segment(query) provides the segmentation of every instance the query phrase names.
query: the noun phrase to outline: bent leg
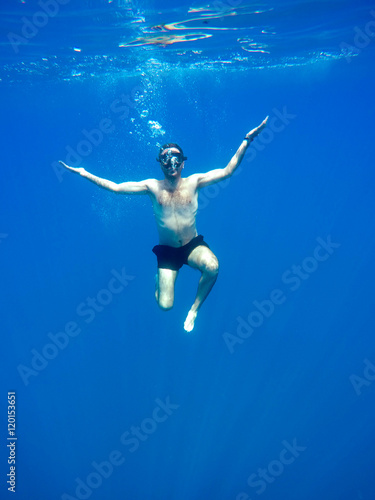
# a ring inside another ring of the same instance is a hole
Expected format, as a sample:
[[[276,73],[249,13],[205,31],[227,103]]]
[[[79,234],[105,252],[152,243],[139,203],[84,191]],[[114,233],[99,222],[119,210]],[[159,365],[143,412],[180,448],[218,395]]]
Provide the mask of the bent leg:
[[[196,297],[194,303],[189,312],[184,325],[185,330],[189,332],[194,328],[194,324],[198,311],[210,292],[217,279],[219,268],[218,260],[211,250],[207,247],[202,245],[195,248],[188,257],[188,264],[189,266],[199,270],[202,274],[198,286]]]
[[[179,271],[169,269],[159,268],[156,277],[156,282],[155,297],[158,304],[160,308],[164,310],[168,310],[173,307],[174,299],[174,290],[175,282]]]

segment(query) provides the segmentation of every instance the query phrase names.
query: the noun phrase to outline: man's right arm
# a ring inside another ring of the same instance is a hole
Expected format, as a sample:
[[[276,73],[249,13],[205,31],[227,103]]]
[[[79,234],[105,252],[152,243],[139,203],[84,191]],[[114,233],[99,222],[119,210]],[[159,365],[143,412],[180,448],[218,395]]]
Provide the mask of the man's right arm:
[[[138,182],[132,182],[132,181],[120,183],[116,183],[112,181],[98,177],[88,172],[82,167],[76,168],[68,166],[64,162],[60,161],[61,164],[66,168],[78,174],[94,183],[99,186],[113,192],[124,194],[148,194],[150,191],[150,180],[146,180]]]

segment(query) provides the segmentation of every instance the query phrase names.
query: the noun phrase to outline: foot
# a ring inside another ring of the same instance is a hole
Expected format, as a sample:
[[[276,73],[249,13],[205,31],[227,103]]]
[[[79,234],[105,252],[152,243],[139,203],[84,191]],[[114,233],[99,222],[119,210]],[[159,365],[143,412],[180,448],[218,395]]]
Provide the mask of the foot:
[[[190,332],[193,330],[195,321],[197,315],[197,311],[193,311],[191,309],[188,314],[184,324],[184,328],[186,332]]]

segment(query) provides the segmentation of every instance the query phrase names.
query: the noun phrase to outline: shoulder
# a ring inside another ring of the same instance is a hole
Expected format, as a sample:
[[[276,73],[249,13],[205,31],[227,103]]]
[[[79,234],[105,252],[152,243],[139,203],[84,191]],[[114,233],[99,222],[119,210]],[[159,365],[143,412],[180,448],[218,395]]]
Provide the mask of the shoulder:
[[[145,179],[141,181],[140,182],[146,186],[151,189],[155,189],[155,188],[158,184],[159,181],[156,179]]]
[[[141,182],[147,187],[147,188],[150,193],[156,193],[160,190],[161,184],[162,181],[161,181],[157,179],[147,179]]]
[[[189,176],[184,179],[186,184],[193,187],[196,187],[201,179],[203,174],[199,174],[193,174]]]
[[[207,177],[208,173],[196,173],[186,178],[187,184],[191,189],[198,190],[202,187],[204,187],[202,185]]]

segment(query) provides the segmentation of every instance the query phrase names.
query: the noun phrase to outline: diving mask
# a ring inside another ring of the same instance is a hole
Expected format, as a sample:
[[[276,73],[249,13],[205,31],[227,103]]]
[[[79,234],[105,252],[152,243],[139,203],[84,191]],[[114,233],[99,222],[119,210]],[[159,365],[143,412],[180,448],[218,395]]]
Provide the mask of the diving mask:
[[[183,155],[179,152],[174,152],[170,149],[168,149],[166,153],[160,155],[160,162],[164,167],[169,168],[177,169],[183,163],[184,159]]]

